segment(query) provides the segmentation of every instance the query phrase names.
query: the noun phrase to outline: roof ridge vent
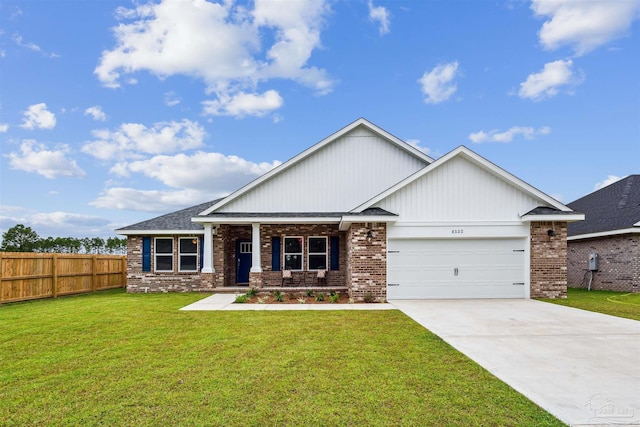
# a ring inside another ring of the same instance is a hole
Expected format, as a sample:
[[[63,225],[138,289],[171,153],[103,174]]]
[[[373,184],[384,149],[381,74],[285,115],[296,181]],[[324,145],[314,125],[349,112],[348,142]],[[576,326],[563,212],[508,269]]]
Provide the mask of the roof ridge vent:
[[[628,198],[631,191],[632,186],[634,177],[630,176],[627,180],[627,182],[624,188],[617,206],[617,209],[621,209],[625,207],[627,203]]]

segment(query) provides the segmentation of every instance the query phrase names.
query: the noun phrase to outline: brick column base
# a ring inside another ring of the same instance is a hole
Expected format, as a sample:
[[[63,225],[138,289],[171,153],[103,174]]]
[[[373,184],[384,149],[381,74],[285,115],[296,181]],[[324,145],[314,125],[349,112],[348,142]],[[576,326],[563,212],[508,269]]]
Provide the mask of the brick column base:
[[[250,272],[249,275],[249,287],[252,288],[262,288],[263,286],[263,273],[261,272]]]
[[[203,291],[213,291],[215,288],[215,273],[201,273],[200,276],[200,290]]]

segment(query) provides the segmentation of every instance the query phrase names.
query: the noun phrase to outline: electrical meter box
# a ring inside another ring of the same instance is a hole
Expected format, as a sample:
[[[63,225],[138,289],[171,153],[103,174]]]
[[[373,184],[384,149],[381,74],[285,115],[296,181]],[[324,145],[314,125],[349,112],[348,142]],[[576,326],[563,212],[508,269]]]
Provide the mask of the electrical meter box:
[[[598,253],[592,253],[589,255],[588,266],[590,271],[595,271],[599,270],[599,257]]]

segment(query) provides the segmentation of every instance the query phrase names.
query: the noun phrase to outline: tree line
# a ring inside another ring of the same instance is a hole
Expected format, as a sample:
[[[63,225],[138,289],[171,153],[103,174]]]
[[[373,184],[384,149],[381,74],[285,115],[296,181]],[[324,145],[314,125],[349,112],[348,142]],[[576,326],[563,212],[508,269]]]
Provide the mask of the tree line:
[[[42,238],[30,227],[26,227],[22,224],[19,224],[7,230],[2,236],[2,243],[0,246],[0,251],[9,252],[34,252],[57,253],[75,253],[98,254],[126,254],[126,238],[110,237],[106,239],[98,237],[88,238],[60,237],[52,237]]]

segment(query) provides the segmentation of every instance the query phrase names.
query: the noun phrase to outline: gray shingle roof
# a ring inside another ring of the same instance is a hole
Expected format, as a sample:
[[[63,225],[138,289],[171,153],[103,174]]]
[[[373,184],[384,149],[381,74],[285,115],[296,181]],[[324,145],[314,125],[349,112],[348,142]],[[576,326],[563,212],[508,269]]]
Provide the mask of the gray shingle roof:
[[[205,210],[223,199],[218,199],[170,213],[142,222],[120,228],[121,231],[171,230],[188,230],[199,231],[203,230],[202,224],[192,222],[191,218],[195,217]],[[273,213],[211,213],[206,217],[216,218],[253,217],[257,218],[264,217],[302,218],[325,217],[334,217],[337,219],[345,215],[356,216],[397,216],[380,208],[371,208],[355,214],[336,212],[317,212]]]
[[[208,218],[235,218],[239,217],[246,218],[281,218],[300,218],[329,217],[334,217],[338,219],[343,216],[397,216],[397,215],[380,208],[374,207],[376,208],[369,208],[359,213],[337,212],[247,212],[213,212],[205,216]]]
[[[609,231],[632,228],[634,224],[640,221],[640,175],[631,175],[608,186],[587,195],[567,205],[574,210],[585,213],[586,217],[585,221],[568,224],[568,235],[571,236]]]
[[[191,218],[210,207],[222,199],[214,200],[173,212],[142,222],[121,228],[118,230],[191,230],[198,231],[203,229],[203,225],[191,222]]]
[[[558,209],[551,207],[542,206],[538,206],[525,214],[526,215],[560,215],[558,216],[567,215],[574,215],[578,212],[574,211],[561,211]]]

